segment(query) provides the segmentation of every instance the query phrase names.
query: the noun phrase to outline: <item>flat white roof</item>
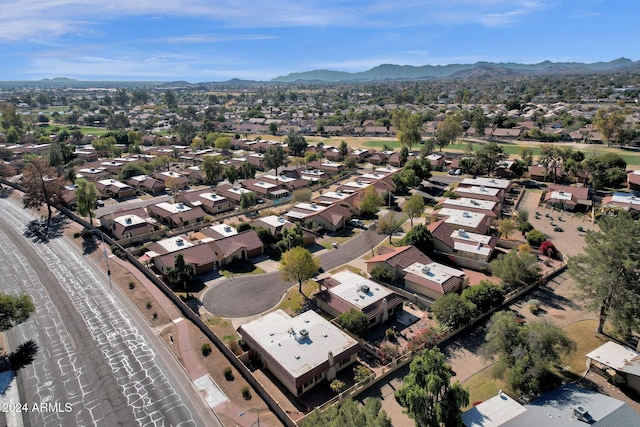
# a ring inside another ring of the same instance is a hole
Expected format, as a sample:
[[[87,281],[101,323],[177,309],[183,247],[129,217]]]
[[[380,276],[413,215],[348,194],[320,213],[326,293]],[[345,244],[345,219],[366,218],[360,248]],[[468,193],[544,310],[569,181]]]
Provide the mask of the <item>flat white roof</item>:
[[[470,227],[475,228],[482,222],[486,215],[479,213],[447,208],[442,208],[444,209],[439,210],[437,214],[448,217],[445,222],[452,225],[458,225]]]
[[[115,161],[105,162],[101,162],[101,165],[106,166],[121,166],[124,164],[121,162],[117,162],[114,160]]]
[[[491,251],[491,247],[487,246],[483,244],[475,243],[469,243],[454,241],[454,250],[469,253],[474,253],[479,255],[486,256],[490,255]]]
[[[572,194],[564,191],[555,191],[551,192],[551,198],[558,200],[571,200],[572,196]]]
[[[341,284],[328,289],[329,292],[352,304],[360,309],[363,309],[374,303],[383,299],[392,293],[389,289],[359,275],[350,271],[343,271],[330,276]]]
[[[298,378],[328,360],[328,352],[337,355],[358,344],[355,340],[312,310],[307,311],[295,317],[291,317],[282,310],[276,310],[247,323],[242,326],[243,332],[251,337],[294,378]]]
[[[118,188],[123,188],[130,187],[129,185],[121,182],[114,179],[105,179],[107,180],[103,180],[97,181],[101,184],[106,186],[111,185],[112,185]]]
[[[640,197],[637,197],[629,193],[627,193],[615,192],[611,197],[611,202],[615,202],[623,204],[640,205]]]
[[[123,215],[125,216],[121,216],[114,218],[114,222],[115,222],[125,227],[135,225],[141,224],[147,222],[146,220],[136,215]]]
[[[79,169],[79,172],[87,174],[96,174],[105,172],[107,170],[104,168],[100,167],[98,168],[87,168]]]
[[[257,181],[252,184],[255,185],[259,187],[267,189],[275,188],[278,187],[274,184],[263,181]]]
[[[504,179],[489,178],[483,177],[477,178],[465,178],[461,183],[462,185],[477,186],[482,186],[494,188],[505,189],[509,187],[511,181]]]
[[[525,407],[505,394],[501,393],[477,405],[473,408],[463,413],[462,418],[463,422],[466,427],[498,427],[522,414],[528,410]]]
[[[324,210],[328,207],[318,205],[318,204],[311,202],[313,203],[299,203],[294,206],[294,208],[297,208],[306,210],[319,212]]]
[[[371,185],[371,183],[365,182],[359,182],[361,181],[353,182],[355,181],[351,181],[344,184],[342,185],[348,187],[352,187],[355,189],[362,189],[367,187]]]
[[[443,201],[444,204],[465,208],[472,208],[491,211],[493,210],[497,203],[498,202],[491,201],[474,199],[470,198],[463,197],[456,199],[448,198]]]
[[[321,163],[321,166],[328,167],[337,167],[342,166],[342,164],[338,162],[326,161],[325,161]],[[366,149],[365,152],[367,151]]]
[[[482,186],[471,186],[469,187],[457,187],[454,191],[456,192],[468,194],[478,195],[497,196],[501,189],[499,188],[494,188]]]
[[[199,196],[210,201],[215,202],[219,201],[226,200],[226,198],[217,194],[210,192],[206,193],[203,193]]]
[[[376,172],[381,173],[386,173],[391,174],[389,173],[394,173],[400,170],[401,169],[390,166],[385,166],[383,167],[379,167],[375,169]]]
[[[139,175],[137,176],[131,177],[130,179],[135,181],[138,182],[142,182],[146,181],[149,177],[148,175]]]
[[[260,218],[261,221],[273,227],[279,227],[289,222],[284,218],[281,216],[272,215]]]
[[[414,274],[440,284],[444,283],[452,277],[464,277],[464,271],[453,268],[434,262],[425,265],[418,262],[416,262],[403,269],[405,272]]]
[[[237,229],[229,225],[225,224],[218,224],[214,225],[209,227],[209,228],[226,237],[232,236],[238,234],[238,233]]]
[[[174,171],[163,171],[165,172],[161,172],[161,175],[171,178],[177,178],[182,177],[182,174],[179,173]]]
[[[177,203],[175,204],[166,202],[162,202],[155,205],[156,206],[160,208],[173,214],[175,213],[187,211],[191,209],[190,207],[185,205],[182,203]]]
[[[602,363],[616,370],[640,376],[640,353],[634,351],[614,342],[609,341],[586,355],[586,357],[600,363]]]
[[[283,175],[278,176],[274,175],[268,174],[263,176],[263,178],[266,178],[276,180],[281,183],[288,183],[296,180],[296,178],[291,177]]]
[[[357,178],[359,179],[369,179],[377,181],[386,177],[389,174],[384,174],[375,172],[373,173],[367,173],[362,175]]]
[[[185,248],[195,246],[189,240],[182,236],[177,236],[169,238],[160,240],[157,243],[165,249],[169,253],[177,251]]]
[[[227,190],[228,191],[232,193],[241,195],[242,194],[249,193],[252,191],[243,187],[235,186]]]

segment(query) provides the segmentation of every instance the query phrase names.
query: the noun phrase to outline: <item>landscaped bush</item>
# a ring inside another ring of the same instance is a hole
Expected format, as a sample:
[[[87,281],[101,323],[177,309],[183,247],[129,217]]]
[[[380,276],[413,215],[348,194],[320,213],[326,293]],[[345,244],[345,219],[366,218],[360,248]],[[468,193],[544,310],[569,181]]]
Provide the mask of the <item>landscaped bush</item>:
[[[241,390],[242,394],[242,396],[245,400],[249,400],[251,399],[251,395],[250,388],[247,386],[243,386]]]
[[[555,258],[557,255],[557,250],[553,244],[548,240],[546,240],[541,243],[539,249],[542,253],[550,258]]]
[[[201,352],[204,357],[206,357],[210,355],[212,351],[211,347],[209,343],[204,343],[201,347]]]
[[[129,289],[131,290],[135,289],[136,285],[135,282],[131,281],[128,284]]]
[[[385,332],[385,336],[386,340],[394,342],[396,341],[396,331],[393,329],[391,328],[387,328]]]
[[[538,230],[534,229],[526,233],[526,237],[527,241],[531,246],[535,247],[539,247],[546,239],[546,235],[540,231]]]
[[[337,379],[334,379],[330,384],[330,388],[333,392],[337,394],[343,392],[346,386],[344,382]]]
[[[414,337],[409,340],[407,347],[407,349],[413,353],[419,349],[424,345],[424,349],[430,349],[437,345],[438,341],[444,336],[444,332],[433,327],[421,329]]]
[[[385,365],[389,363],[393,360],[399,357],[400,353],[396,345],[387,342],[381,344],[378,349],[378,359],[380,360],[381,364]]]
[[[369,323],[367,316],[361,311],[351,308],[337,318],[337,323],[344,328],[350,332],[358,336],[363,336],[367,331]]]
[[[358,365],[353,369],[354,375],[354,381],[357,383],[369,378],[373,372],[370,369],[363,365]]]
[[[224,368],[223,373],[224,376],[227,381],[233,381],[234,379],[232,368],[229,366],[228,366]]]
[[[518,229],[522,234],[523,236],[534,229],[533,225],[531,223],[527,222],[523,222],[518,225]]]
[[[390,270],[381,265],[377,265],[379,266],[374,267],[371,272],[371,277],[375,280],[386,283],[390,283],[392,280],[393,276]]]

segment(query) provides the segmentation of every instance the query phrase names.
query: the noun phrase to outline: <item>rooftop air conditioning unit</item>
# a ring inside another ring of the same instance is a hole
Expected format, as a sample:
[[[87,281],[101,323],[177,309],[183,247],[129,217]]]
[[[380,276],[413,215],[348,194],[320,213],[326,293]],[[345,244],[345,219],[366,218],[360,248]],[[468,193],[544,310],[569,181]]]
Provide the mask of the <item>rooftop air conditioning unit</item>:
[[[130,217],[126,217],[125,221],[127,225],[128,224],[132,224],[132,218]]]
[[[178,246],[182,246],[184,242],[182,238],[178,238],[176,239],[176,243]]]
[[[230,232],[231,231],[231,227],[229,225],[225,225],[224,227],[224,231],[226,232]]]
[[[177,206],[178,209],[184,209],[184,204],[182,203],[178,203]]]
[[[277,218],[278,222],[283,223],[285,222],[284,218],[280,216]]]
[[[369,286],[366,284],[359,284],[358,286],[358,290],[364,293],[368,293],[370,290]]]
[[[422,269],[422,271],[423,273],[428,275],[429,273],[430,275],[430,267],[428,266],[424,266]]]

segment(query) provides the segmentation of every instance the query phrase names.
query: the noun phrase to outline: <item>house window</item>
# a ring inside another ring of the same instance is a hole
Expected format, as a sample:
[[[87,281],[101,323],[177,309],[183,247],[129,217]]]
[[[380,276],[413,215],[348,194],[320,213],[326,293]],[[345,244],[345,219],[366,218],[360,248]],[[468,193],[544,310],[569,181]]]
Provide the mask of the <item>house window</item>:
[[[129,238],[133,237],[133,233],[131,232],[127,232],[129,233],[126,233],[125,237],[128,238]]]
[[[224,205],[218,205],[217,208],[218,206],[218,211],[222,210],[223,206]]]

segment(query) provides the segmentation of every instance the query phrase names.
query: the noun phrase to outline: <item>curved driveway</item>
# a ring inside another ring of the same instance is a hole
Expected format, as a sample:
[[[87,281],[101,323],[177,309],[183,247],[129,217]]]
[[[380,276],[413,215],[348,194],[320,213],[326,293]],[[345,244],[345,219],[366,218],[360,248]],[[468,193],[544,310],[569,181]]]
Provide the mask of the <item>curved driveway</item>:
[[[286,291],[294,285],[290,282],[286,282],[281,279],[279,271],[260,275],[247,275],[225,280],[220,282],[205,293],[203,303],[207,310],[218,316],[235,318],[252,316],[266,311],[276,306]],[[371,243],[375,246],[387,237],[371,231],[373,242],[370,241],[365,232],[359,234],[336,249],[330,249],[319,256],[321,267],[326,271],[347,263],[371,250]]]
[[[161,425],[188,426],[205,425],[204,418],[200,417],[202,402],[175,361],[158,344],[136,317],[123,308],[106,286],[105,281],[65,238],[52,239],[48,244],[32,244],[21,235],[25,223],[33,218],[32,214],[7,200],[0,200],[3,213],[0,219],[0,290],[13,293],[24,292],[32,296],[36,305],[36,312],[28,321],[6,332],[8,346],[12,348],[33,337],[41,348],[36,360],[18,374],[24,396],[22,400],[31,408],[35,404],[51,404],[45,410],[23,412],[25,425],[40,426],[56,426],[131,425],[152,426]]]

